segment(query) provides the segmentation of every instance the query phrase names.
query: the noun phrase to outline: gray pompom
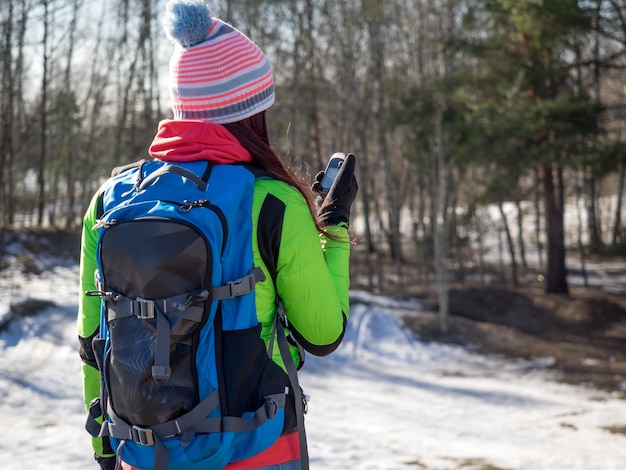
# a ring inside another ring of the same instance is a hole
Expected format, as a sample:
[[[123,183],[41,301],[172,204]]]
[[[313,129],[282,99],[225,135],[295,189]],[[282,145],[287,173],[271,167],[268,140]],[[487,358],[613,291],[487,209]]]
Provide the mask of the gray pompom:
[[[166,9],[166,13],[163,22],[163,27],[167,35],[173,43],[177,43],[186,48],[193,46],[205,40],[212,21],[209,10],[202,0],[176,0],[168,2]]]

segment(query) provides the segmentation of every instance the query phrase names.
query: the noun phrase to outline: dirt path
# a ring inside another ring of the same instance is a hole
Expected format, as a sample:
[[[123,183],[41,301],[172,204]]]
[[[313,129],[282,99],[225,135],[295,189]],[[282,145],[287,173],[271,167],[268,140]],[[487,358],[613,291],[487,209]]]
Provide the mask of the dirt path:
[[[486,287],[465,287],[451,290],[450,297],[451,316],[449,332],[442,334],[437,314],[407,317],[404,322],[425,340],[462,344],[482,353],[529,359],[547,358],[543,361],[559,372],[564,382],[596,387],[619,394],[626,399],[626,310],[622,305],[607,298],[605,293],[573,292],[569,296],[554,298],[522,289],[514,289]],[[427,309],[435,311],[437,307],[433,294],[424,294],[422,301]]]

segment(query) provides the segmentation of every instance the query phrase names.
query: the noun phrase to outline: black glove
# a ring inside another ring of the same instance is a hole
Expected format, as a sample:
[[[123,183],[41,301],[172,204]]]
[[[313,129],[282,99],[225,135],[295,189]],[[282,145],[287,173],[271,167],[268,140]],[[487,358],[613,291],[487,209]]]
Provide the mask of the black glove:
[[[354,154],[348,153],[329,191],[321,201],[320,207],[318,211],[318,216],[323,226],[336,225],[342,222],[349,223],[351,207],[355,199],[358,189],[358,184],[354,174],[355,162],[355,158]],[[311,188],[315,192],[322,194],[321,181],[324,175],[324,171],[317,174]]]
[[[116,456],[103,457],[96,454],[94,456],[99,465],[102,470],[115,470],[116,468]]]

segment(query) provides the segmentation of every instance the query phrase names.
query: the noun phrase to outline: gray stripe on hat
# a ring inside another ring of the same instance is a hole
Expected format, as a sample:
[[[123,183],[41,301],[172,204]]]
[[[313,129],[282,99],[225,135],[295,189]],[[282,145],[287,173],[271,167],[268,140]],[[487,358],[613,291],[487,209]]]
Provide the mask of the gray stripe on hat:
[[[220,28],[213,34],[206,39],[205,42],[210,42],[221,37],[222,36],[233,33],[233,32],[237,32],[239,33],[240,32],[230,25],[224,22],[221,22]]]
[[[245,118],[267,109],[273,104],[275,97],[273,84],[257,94],[247,98],[235,104],[215,109],[209,109],[201,111],[189,111],[174,108],[174,115],[175,119],[194,119],[220,123],[234,122]]]

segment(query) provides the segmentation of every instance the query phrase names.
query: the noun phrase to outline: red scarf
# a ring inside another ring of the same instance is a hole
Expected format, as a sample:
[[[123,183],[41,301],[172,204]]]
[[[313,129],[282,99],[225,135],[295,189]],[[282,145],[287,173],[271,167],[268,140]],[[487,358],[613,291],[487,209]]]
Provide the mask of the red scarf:
[[[150,147],[149,152],[152,157],[165,161],[186,162],[190,161],[205,160],[218,164],[225,164],[241,162],[252,162],[252,156],[228,130],[221,125],[209,122],[190,120],[164,120],[159,123],[158,131]]]

